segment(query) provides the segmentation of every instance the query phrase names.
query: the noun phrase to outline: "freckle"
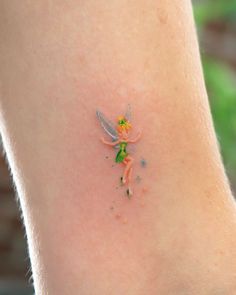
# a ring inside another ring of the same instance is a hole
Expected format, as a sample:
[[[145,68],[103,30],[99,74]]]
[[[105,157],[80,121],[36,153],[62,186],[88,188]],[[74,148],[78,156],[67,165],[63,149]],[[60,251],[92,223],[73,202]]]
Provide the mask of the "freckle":
[[[124,218],[123,220],[123,224],[127,224],[128,221],[127,218]]]
[[[140,183],[141,182],[141,178],[138,174],[135,179],[137,183]]]
[[[111,205],[110,210],[114,210],[114,207],[112,206]]]
[[[142,190],[143,193],[146,193],[148,191],[147,187],[143,187]]]
[[[166,24],[168,20],[168,16],[167,12],[163,11],[161,11],[158,16],[159,20],[161,24]]]

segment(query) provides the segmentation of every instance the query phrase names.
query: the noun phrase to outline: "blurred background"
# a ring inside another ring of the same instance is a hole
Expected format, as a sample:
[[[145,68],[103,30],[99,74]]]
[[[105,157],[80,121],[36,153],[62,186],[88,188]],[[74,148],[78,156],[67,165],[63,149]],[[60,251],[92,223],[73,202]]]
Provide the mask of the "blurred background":
[[[232,185],[232,189],[236,192],[236,0],[195,0],[193,3],[199,38],[206,84],[209,96],[215,126],[219,142],[221,146],[222,154],[226,169]],[[24,295],[33,294],[30,267],[24,230],[20,216],[20,212],[16,201],[9,174],[4,158],[0,156],[0,295]]]

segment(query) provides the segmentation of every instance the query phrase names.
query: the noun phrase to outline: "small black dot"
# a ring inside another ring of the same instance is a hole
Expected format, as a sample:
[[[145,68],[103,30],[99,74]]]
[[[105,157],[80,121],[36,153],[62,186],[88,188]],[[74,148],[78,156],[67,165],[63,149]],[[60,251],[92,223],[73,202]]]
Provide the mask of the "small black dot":
[[[140,161],[140,163],[142,167],[146,167],[147,163],[145,159],[143,157]]]
[[[137,183],[140,183],[142,179],[138,174],[135,179]]]

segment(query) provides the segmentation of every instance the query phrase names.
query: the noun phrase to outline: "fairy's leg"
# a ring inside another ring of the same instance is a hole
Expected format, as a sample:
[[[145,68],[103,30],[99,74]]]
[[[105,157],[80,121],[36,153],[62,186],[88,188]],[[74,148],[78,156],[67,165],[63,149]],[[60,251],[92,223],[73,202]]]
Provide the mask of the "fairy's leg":
[[[129,170],[128,169],[127,177],[128,181],[127,182],[128,186],[127,193],[128,196],[132,196],[133,194],[133,190],[132,190],[130,185],[132,172],[133,172],[133,168],[131,166]]]
[[[133,166],[134,159],[130,157],[131,159],[130,163],[130,167],[127,173],[127,177],[128,181],[127,180],[128,187],[127,194],[130,196],[134,195],[133,194],[133,190],[132,190],[130,185],[131,181],[131,180],[133,169],[132,164]]]
[[[123,180],[124,180],[126,184],[127,180],[129,173],[131,166],[132,168],[133,161],[134,161],[132,157],[128,156],[125,158],[126,164],[126,165],[123,176]]]
[[[125,158],[122,163],[125,165],[124,172],[123,173],[123,177],[122,175],[121,180],[122,184],[125,184],[126,182],[126,173],[127,165],[128,163],[127,158]]]
[[[130,183],[131,179],[132,172],[133,170],[132,166],[134,161],[134,159],[130,157],[128,160],[128,161],[130,164],[128,169],[127,170],[126,176],[127,180],[127,184]]]
[[[131,181],[131,177],[132,179],[131,175],[132,176],[133,169],[131,166],[128,173],[128,181],[130,184]]]

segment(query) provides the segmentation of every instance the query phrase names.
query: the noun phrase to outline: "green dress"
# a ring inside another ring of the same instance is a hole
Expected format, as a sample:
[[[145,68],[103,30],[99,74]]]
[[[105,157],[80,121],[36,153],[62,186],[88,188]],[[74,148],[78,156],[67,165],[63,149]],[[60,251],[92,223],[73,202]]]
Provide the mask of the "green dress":
[[[128,155],[127,150],[126,152],[127,142],[120,142],[119,144],[120,148],[116,156],[115,162],[116,161],[118,163],[124,162],[123,161]]]

